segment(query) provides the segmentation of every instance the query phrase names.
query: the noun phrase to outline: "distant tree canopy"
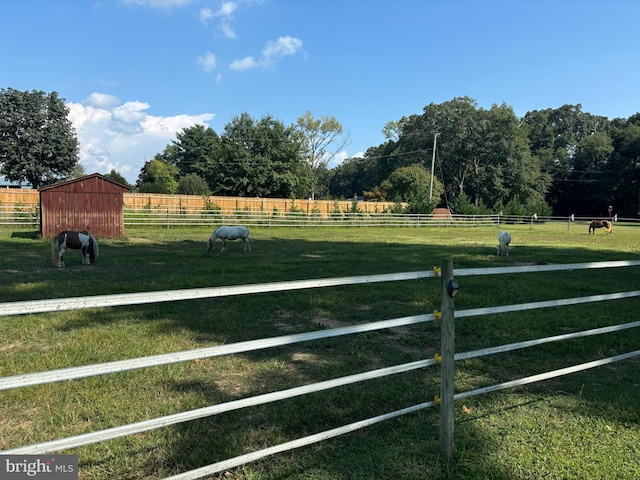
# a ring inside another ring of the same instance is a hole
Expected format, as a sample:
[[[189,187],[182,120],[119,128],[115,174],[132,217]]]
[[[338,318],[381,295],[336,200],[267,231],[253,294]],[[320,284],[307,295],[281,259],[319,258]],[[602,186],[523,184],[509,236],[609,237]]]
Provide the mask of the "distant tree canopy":
[[[109,173],[104,175],[105,177],[110,178],[110,179],[123,185],[131,187],[131,186],[123,176],[114,169],[112,169]]]
[[[373,185],[380,185],[399,166],[419,165],[430,170],[433,160],[433,146],[435,142],[437,155],[434,175],[442,181],[443,188],[437,201],[451,205],[461,195],[479,211],[484,205],[493,210],[500,209],[513,202],[521,204],[544,199],[552,178],[542,170],[537,160],[532,157],[529,149],[526,129],[510,107],[494,105],[490,110],[478,109],[473,99],[464,97],[440,104],[431,104],[425,107],[422,115],[412,115],[386,127],[390,139],[381,146],[370,149],[365,156],[376,164],[375,173],[368,176]]]
[[[62,180],[71,178],[78,163],[79,144],[74,130],[68,116],[69,112],[63,100],[54,92],[47,94],[41,91],[20,91],[9,88],[0,90],[0,174],[12,182],[28,182],[34,189]]]
[[[268,115],[256,120],[245,112],[232,119],[220,134],[205,125],[195,125],[179,132],[174,140],[142,167],[135,188],[140,192],[299,198],[356,198],[399,200],[409,204],[408,212],[429,212],[436,204],[446,205],[461,213],[550,214],[606,217],[609,205],[622,216],[640,216],[640,112],[627,119],[612,119],[583,112],[580,104],[531,111],[518,119],[512,108],[504,104],[482,109],[469,97],[458,97],[440,104],[429,104],[419,113],[388,121],[381,129],[387,141],[369,148],[362,158],[350,158],[331,169],[328,162],[341,151],[350,139],[335,116],[314,118],[309,110],[290,126]],[[56,92],[20,91],[9,88],[0,90],[0,174],[10,181],[27,182],[35,188],[82,175],[84,170],[78,161],[79,143],[68,116],[68,109]],[[127,182],[114,170],[109,175],[121,184]]]
[[[435,176],[443,182],[444,192],[440,202],[452,206],[460,213],[487,213],[501,211],[506,214],[537,214],[607,216],[607,206],[612,205],[615,212],[630,216],[640,215],[640,144],[639,140],[640,113],[628,119],[609,119],[582,112],[580,105],[529,112],[520,120],[507,105],[495,105],[487,110],[478,108],[475,101],[466,96],[442,103],[426,105],[421,115],[413,115],[385,125],[386,142],[368,150],[363,159],[352,159],[337,168],[333,177],[330,191],[334,195],[346,188],[370,191],[381,185],[395,168],[414,163],[426,167],[431,164],[434,137],[437,141]]]
[[[151,162],[162,162],[164,166],[145,164],[136,185],[142,191],[177,192],[181,181],[198,193],[205,184],[212,195],[280,197],[361,198],[408,202],[411,213],[429,212],[436,205],[446,205],[460,213],[493,213],[516,214],[606,216],[610,204],[619,215],[635,216],[640,210],[640,113],[626,119],[609,119],[582,112],[579,105],[529,112],[519,119],[511,107],[504,104],[485,109],[478,107],[474,99],[459,97],[440,104],[428,104],[421,113],[386,122],[382,130],[387,140],[381,145],[370,147],[362,158],[351,158],[330,169],[326,160],[344,147],[345,137],[340,123],[333,117],[314,118],[308,111],[293,125],[287,126],[269,116],[257,120],[245,113],[233,118],[220,135],[209,128],[199,125],[185,129]],[[433,190],[430,185],[432,162],[434,169]]]
[[[179,189],[183,192],[196,191],[200,194],[296,198],[306,195],[311,186],[311,173],[304,163],[299,135],[294,126],[288,126],[268,115],[257,120],[244,113],[229,122],[220,136],[211,129],[198,124],[179,133],[175,141],[142,168],[137,184],[139,191],[162,193],[174,193]]]
[[[163,160],[160,156],[156,155],[153,159],[145,163],[143,167],[136,186],[141,193],[149,193],[172,194],[177,192],[178,182],[176,179],[179,174],[178,167]]]
[[[209,176],[211,189],[213,194],[262,197],[300,198],[308,193],[311,182],[311,175],[304,163],[299,137],[293,126],[287,126],[270,116],[265,116],[257,121],[245,113],[232,119],[221,136],[220,148],[216,156],[209,159],[212,166]]]
[[[178,183],[177,192],[178,194],[187,195],[210,195],[209,187],[207,183],[203,178],[198,175],[194,173],[189,173],[180,178]]]

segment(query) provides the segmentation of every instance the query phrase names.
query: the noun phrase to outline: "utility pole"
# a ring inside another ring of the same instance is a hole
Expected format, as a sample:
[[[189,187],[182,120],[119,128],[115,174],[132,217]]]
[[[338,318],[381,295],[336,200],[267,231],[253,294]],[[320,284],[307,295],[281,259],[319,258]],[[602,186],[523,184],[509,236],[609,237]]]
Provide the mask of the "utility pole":
[[[431,170],[430,185],[429,201],[431,202],[432,198],[433,186],[434,168],[436,151],[436,141],[438,133],[436,132],[434,135],[433,151],[432,160]]]

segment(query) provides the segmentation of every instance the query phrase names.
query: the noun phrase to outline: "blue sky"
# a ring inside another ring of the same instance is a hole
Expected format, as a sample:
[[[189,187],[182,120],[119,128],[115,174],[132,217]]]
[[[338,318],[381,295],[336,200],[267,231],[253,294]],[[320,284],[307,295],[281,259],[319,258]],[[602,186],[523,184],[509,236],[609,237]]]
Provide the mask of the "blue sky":
[[[381,130],[388,121],[422,112],[424,106],[468,95],[484,109],[505,102],[521,117],[528,111],[581,103],[583,111],[612,118],[630,116],[640,111],[640,2],[633,0],[512,0],[506,1],[376,0],[4,0],[0,17],[0,89],[56,91],[66,101],[81,145],[81,161],[87,173],[117,171],[134,183],[144,162],[163,150],[183,128],[202,122],[221,134],[233,117],[245,112],[257,119],[268,114],[290,125],[308,109],[314,117],[335,116],[349,134],[350,142],[338,158],[354,157],[385,141]]]

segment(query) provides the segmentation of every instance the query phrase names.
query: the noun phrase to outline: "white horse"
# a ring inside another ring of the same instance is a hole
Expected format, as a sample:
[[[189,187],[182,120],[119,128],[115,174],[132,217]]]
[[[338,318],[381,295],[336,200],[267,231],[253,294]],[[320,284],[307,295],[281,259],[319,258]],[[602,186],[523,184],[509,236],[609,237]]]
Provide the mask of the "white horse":
[[[251,251],[249,240],[249,229],[243,226],[219,226],[212,234],[208,241],[208,250],[211,250],[214,246],[216,240],[220,237],[222,244],[221,252],[226,252],[226,240],[235,240],[241,238],[244,244],[244,251]]]
[[[498,240],[499,242],[497,246],[497,255],[508,255],[509,246],[512,239],[510,234],[506,231],[501,231],[498,236]]]

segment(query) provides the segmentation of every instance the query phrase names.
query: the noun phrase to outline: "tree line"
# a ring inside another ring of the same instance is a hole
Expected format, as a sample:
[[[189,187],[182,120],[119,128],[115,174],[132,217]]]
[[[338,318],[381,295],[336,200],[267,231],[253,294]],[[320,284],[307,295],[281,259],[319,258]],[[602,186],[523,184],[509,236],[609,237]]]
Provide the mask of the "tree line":
[[[390,192],[381,187],[386,179],[401,166],[419,165],[425,168],[433,163],[433,144],[436,143],[435,175],[443,182],[443,195],[440,201],[452,206],[455,212],[468,214],[496,212],[515,214],[606,216],[610,204],[619,215],[632,216],[640,215],[640,113],[626,119],[612,119],[583,112],[580,105],[565,105],[560,108],[530,111],[522,118],[518,118],[510,106],[494,105],[489,109],[478,108],[473,98],[461,97],[439,104],[429,104],[418,114],[388,122],[384,129],[387,140],[384,144],[369,149],[363,158],[349,159],[336,169],[332,181],[341,183],[343,193],[364,192],[372,198],[383,198]]]
[[[606,216],[610,204],[620,216],[634,216],[640,213],[640,112],[627,119],[612,119],[583,112],[580,105],[565,105],[560,108],[530,111],[521,119],[505,104],[480,109],[470,97],[460,97],[438,104],[430,103],[420,113],[387,122],[382,129],[386,142],[369,148],[363,157],[349,158],[333,169],[328,164],[349,143],[349,136],[335,117],[315,117],[308,111],[289,126],[269,115],[256,119],[245,112],[233,118],[219,134],[209,127],[198,124],[178,132],[175,139],[143,166],[133,189],[142,192],[292,198],[341,199],[358,197],[395,202],[410,213],[430,213],[436,205],[447,206],[457,213],[470,214],[489,213],[555,215]],[[29,181],[35,188],[83,173],[78,161],[78,141],[67,117],[68,111],[56,93],[7,91],[0,90],[0,173],[12,181]],[[127,183],[117,171],[106,175],[122,183]]]

